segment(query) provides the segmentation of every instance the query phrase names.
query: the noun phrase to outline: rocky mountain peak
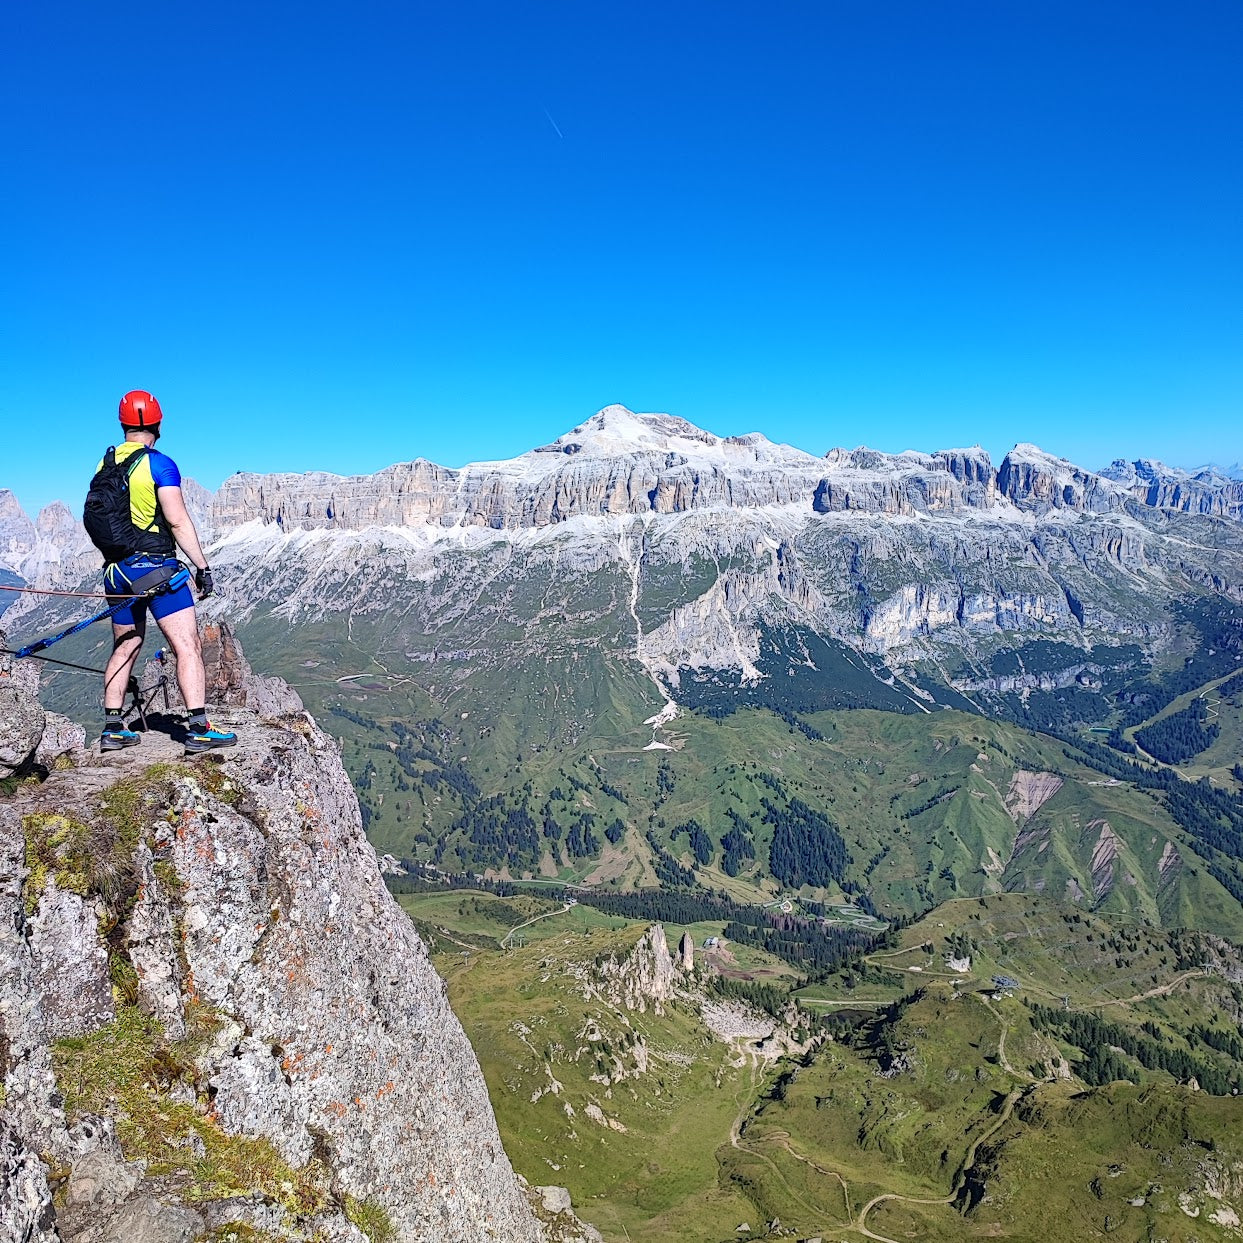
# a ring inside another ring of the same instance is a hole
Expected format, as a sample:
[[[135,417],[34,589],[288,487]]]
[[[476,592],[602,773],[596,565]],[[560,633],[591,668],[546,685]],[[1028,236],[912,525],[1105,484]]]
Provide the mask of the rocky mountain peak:
[[[533,453],[610,459],[649,455],[664,456],[671,464],[680,462],[712,467],[744,469],[759,463],[777,466],[784,464],[809,465],[817,460],[813,455],[774,442],[757,432],[725,438],[704,430],[683,418],[661,413],[636,413],[619,404],[604,408],[582,424]],[[532,455],[523,455],[520,462]]]
[[[720,437],[703,431],[683,418],[659,413],[636,413],[621,405],[614,404],[604,408],[592,417],[536,452],[588,453],[597,456],[609,456],[646,451],[662,453],[692,450],[705,446],[714,447],[720,443]]]
[[[57,500],[50,503],[40,511],[36,520],[36,531],[41,538],[59,538],[71,543],[78,534],[79,520],[62,501]]]
[[[1158,460],[1142,458],[1131,461],[1117,459],[1099,473],[1145,506],[1238,519],[1243,518],[1243,478],[1214,467],[1203,467],[1191,472],[1172,467]]]
[[[1124,494],[1112,481],[1047,452],[1030,443],[1019,443],[1005,456],[997,472],[997,490],[1021,509],[1039,513],[1052,509],[1071,509],[1102,513],[1121,508]]]
[[[13,566],[33,548],[36,537],[35,527],[22,508],[15,494],[10,489],[0,489],[0,563]]]
[[[1209,463],[1193,468],[1191,474],[1207,474],[1226,479],[1238,481],[1243,480],[1243,462],[1236,462],[1231,465],[1226,466],[1215,463]]]
[[[650,1003],[656,1014],[662,1014],[664,1005],[676,995],[680,985],[673,958],[669,952],[663,924],[651,924],[627,955],[620,960],[609,958],[599,968],[600,978],[616,1003],[628,1009],[645,1012]]]

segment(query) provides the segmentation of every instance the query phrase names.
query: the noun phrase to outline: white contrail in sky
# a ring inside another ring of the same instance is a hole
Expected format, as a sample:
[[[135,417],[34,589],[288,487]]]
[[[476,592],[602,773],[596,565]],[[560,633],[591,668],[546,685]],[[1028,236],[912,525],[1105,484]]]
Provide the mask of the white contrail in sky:
[[[543,110],[552,127],[557,134],[559,138],[564,139],[564,135],[549,112],[546,107]]]

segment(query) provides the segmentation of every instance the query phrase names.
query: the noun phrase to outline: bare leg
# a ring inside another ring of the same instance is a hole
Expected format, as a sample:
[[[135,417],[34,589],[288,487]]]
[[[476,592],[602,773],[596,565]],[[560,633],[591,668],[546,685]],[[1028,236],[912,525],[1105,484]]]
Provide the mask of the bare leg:
[[[107,663],[104,676],[104,711],[119,713],[124,703],[126,689],[145,636],[145,615],[138,618],[135,625],[113,623],[113,651]]]
[[[178,684],[187,710],[205,706],[205,675],[195,608],[189,607],[168,615],[158,620],[161,631],[176,655]]]

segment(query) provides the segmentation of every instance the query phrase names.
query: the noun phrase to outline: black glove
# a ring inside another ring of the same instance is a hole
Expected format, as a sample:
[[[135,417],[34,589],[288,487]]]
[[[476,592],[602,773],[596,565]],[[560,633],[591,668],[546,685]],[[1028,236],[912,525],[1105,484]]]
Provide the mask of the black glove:
[[[208,566],[197,570],[195,574],[195,582],[198,593],[199,599],[205,599],[213,594],[214,586],[212,571]]]

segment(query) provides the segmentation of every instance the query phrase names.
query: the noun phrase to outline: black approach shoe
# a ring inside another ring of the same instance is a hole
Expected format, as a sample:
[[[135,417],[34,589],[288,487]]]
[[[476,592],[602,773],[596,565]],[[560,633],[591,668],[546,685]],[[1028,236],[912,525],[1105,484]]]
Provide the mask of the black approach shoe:
[[[101,734],[100,747],[102,752],[114,751],[138,745],[143,741],[140,734],[123,727],[119,728],[108,728]]]
[[[216,729],[207,722],[200,726],[190,725],[188,729],[185,744],[186,754],[195,754],[211,750],[234,746],[237,741],[236,734]]]

